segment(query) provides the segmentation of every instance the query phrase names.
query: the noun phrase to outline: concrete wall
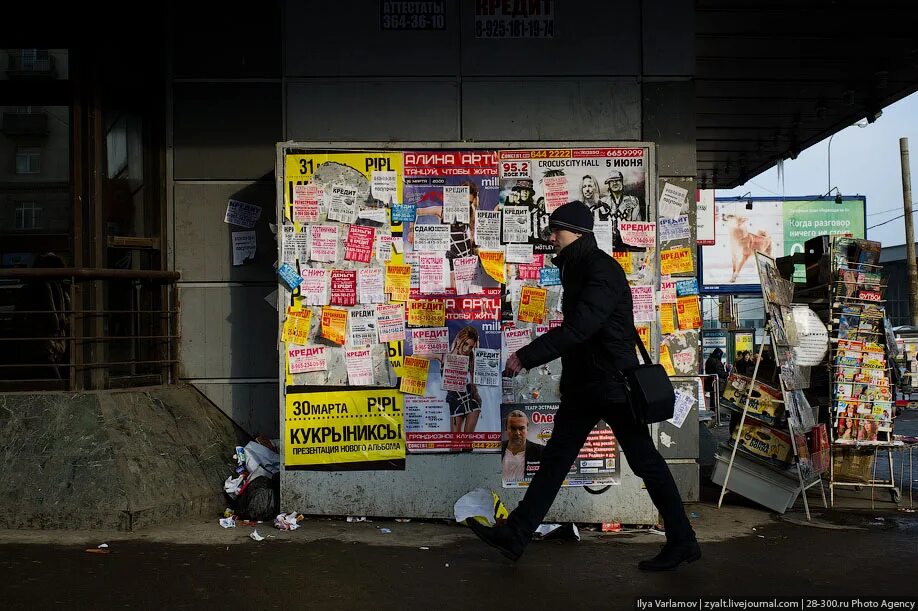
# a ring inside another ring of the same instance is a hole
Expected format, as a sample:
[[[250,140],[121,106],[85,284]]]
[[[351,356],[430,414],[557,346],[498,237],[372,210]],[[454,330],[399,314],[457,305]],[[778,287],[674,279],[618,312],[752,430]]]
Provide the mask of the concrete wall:
[[[552,39],[500,41],[474,38],[474,0],[449,0],[445,32],[380,32],[377,4],[358,12],[351,3],[274,1],[260,4],[256,12],[242,2],[230,2],[204,15],[174,15],[171,34],[169,179],[172,265],[182,273],[182,377],[198,387],[246,430],[278,434],[276,330],[270,306],[261,299],[274,290],[274,244],[266,228],[274,220],[273,143],[283,140],[350,141],[642,140],[656,142],[659,177],[693,177],[695,172],[693,87],[694,61],[693,3],[683,0],[642,3],[638,0],[555,2],[555,35]],[[264,212],[258,227],[258,255],[253,265],[230,267],[230,227],[221,222],[228,197],[262,205]],[[430,482],[468,472],[466,460],[497,473],[496,457],[410,457]],[[360,486],[364,475],[295,473],[301,491],[344,484]],[[331,493],[312,497],[298,508],[338,507]],[[403,474],[397,489],[405,490],[411,476]]]

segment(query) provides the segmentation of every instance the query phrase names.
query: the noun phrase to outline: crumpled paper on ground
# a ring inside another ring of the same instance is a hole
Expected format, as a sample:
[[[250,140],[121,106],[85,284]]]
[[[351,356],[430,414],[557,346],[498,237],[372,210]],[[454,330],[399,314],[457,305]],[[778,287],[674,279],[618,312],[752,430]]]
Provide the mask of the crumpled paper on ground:
[[[457,500],[454,506],[455,521],[463,523],[470,518],[475,519],[483,524],[490,526],[496,525],[499,520],[504,520],[509,516],[509,512],[504,505],[497,494],[492,491],[482,488],[478,488],[471,491]]]
[[[226,517],[219,520],[220,525],[224,528],[236,528],[236,523],[234,517]]]
[[[295,512],[291,512],[287,514],[283,513],[277,515],[274,522],[275,529],[283,530],[295,530],[300,527],[299,522],[303,519],[302,515]]]
[[[535,534],[539,539],[569,539],[579,541],[581,540],[580,534],[576,524],[570,523],[564,524],[542,524],[536,529]]]

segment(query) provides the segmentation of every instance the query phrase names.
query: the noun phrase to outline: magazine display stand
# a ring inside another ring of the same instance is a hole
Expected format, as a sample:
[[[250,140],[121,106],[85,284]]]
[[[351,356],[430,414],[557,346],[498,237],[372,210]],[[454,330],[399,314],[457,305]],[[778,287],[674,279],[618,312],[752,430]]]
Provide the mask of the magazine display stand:
[[[782,512],[791,507],[798,494],[802,493],[807,520],[811,519],[806,491],[818,483],[824,506],[828,507],[821,476],[828,466],[827,452],[809,453],[806,434],[817,435],[826,429],[816,424],[815,414],[801,390],[808,384],[808,368],[799,365],[794,348],[798,343],[797,330],[791,306],[793,283],[780,277],[774,260],[758,251],[756,257],[767,317],[766,340],[762,342],[751,378],[735,375],[729,377],[725,394],[732,406],[743,403],[738,425],[732,430],[733,442],[722,483],[718,507],[722,504],[739,450],[744,461],[751,459],[783,475],[788,475],[788,462],[797,477],[784,510],[745,493],[742,485],[731,489]],[[769,364],[779,383],[780,391],[765,385],[759,378],[766,343],[770,345],[774,358]],[[756,492],[756,486],[745,488]],[[720,479],[715,471],[715,480]]]
[[[831,260],[833,282],[830,287],[832,330],[831,378],[833,405],[831,422],[833,459],[830,469],[830,498],[833,505],[835,487],[853,487],[888,488],[893,501],[897,502],[900,494],[894,480],[892,450],[903,445],[902,441],[894,440],[892,432],[894,415],[891,371],[898,349],[885,310],[883,296],[886,287],[881,282],[879,260],[880,242],[836,236],[832,241]],[[849,474],[847,482],[837,471],[844,460],[868,466],[855,477]],[[889,479],[876,479],[877,456],[880,450],[884,451],[889,464]]]

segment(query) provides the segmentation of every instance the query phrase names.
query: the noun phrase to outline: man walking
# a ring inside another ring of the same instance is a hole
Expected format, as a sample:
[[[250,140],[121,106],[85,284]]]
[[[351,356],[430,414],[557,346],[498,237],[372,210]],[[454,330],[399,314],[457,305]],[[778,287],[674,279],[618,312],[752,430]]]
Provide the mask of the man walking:
[[[685,513],[679,493],[668,467],[655,447],[647,426],[634,422],[626,405],[628,399],[620,371],[638,365],[635,350],[637,338],[634,326],[630,288],[623,270],[613,258],[599,249],[592,234],[593,216],[586,204],[576,201],[560,206],[549,218],[550,241],[557,253],[553,263],[560,268],[564,292],[562,325],[539,337],[507,359],[506,370],[511,376],[561,357],[563,366],[560,388],[562,399],[554,424],[552,435],[543,451],[539,469],[534,476],[523,499],[504,525],[489,528],[473,520],[466,521],[477,536],[512,560],[518,559],[551,506],[564,479],[589,433],[601,418],[611,426],[632,471],[643,479],[649,494],[665,523],[666,543],[656,557],[639,563],[639,569],[653,571],[672,570],[685,561],[691,562],[701,558],[701,551]]]

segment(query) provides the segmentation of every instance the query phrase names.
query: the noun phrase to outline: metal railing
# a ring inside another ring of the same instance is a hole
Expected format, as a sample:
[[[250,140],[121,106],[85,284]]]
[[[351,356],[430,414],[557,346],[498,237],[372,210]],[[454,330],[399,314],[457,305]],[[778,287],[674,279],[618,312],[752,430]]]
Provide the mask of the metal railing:
[[[89,390],[171,383],[176,377],[178,339],[176,283],[180,276],[177,272],[90,268],[0,269],[0,390]]]

